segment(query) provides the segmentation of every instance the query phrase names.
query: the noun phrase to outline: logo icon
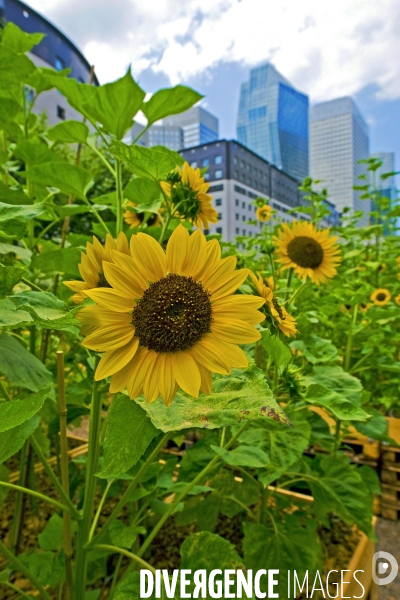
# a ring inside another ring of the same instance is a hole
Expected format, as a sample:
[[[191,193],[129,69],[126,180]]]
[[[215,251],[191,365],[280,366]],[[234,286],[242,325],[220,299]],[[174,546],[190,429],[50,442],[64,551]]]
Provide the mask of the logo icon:
[[[387,552],[383,551],[379,551],[373,555],[373,565],[372,574],[374,582],[378,585],[386,585],[394,581],[397,576],[399,568],[396,560],[394,556]],[[385,577],[379,577],[387,573],[388,573]]]

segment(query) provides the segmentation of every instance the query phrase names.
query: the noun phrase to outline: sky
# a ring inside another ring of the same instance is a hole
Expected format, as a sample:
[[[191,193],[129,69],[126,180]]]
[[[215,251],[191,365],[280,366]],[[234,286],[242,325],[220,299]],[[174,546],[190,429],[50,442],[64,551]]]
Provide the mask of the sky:
[[[76,44],[95,67],[100,82],[104,83],[122,76],[130,63],[134,76],[146,92],[153,93],[159,88],[179,84],[189,85],[205,95],[202,105],[218,117],[220,122],[220,138],[236,138],[236,120],[241,83],[249,79],[249,69],[269,61],[299,90],[309,95],[311,104],[347,95],[352,95],[369,126],[371,152],[396,152],[396,169],[400,167],[400,0],[280,0],[118,0],[25,0],[27,4],[48,18]]]

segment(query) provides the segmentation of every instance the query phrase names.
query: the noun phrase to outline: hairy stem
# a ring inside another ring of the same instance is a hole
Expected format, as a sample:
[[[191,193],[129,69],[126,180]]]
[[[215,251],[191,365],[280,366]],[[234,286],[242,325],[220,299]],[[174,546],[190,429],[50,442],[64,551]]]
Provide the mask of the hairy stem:
[[[101,416],[101,399],[98,389],[98,382],[94,381],[93,386],[89,428],[89,439],[88,452],[86,464],[86,484],[82,520],[79,524],[77,540],[76,555],[75,600],[84,600],[86,587],[87,558],[86,545],[88,541],[94,507],[94,503],[96,484],[95,474],[98,468],[100,428]]]
[[[8,550],[0,539],[0,552],[6,557],[9,562],[14,568],[25,576],[36,588],[39,592],[43,600],[51,600],[50,596],[36,578],[18,559],[13,553]]]
[[[118,159],[116,159],[116,165],[115,178],[116,182],[117,202],[116,230],[116,238],[122,230],[123,224],[122,212],[123,206],[123,200],[122,177],[122,162]]]
[[[65,393],[64,353],[58,350],[57,357],[58,400],[59,404],[60,432],[61,476],[62,486],[65,496],[69,499],[68,453],[67,434],[67,409]],[[73,552],[72,547],[71,524],[71,516],[65,511],[63,515],[64,533],[64,546],[66,565],[66,600],[73,600],[73,587],[72,558]]]

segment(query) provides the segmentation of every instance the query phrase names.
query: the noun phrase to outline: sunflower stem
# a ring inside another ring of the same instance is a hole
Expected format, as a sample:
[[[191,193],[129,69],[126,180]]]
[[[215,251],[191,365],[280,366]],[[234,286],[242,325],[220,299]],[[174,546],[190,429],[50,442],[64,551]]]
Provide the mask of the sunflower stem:
[[[95,474],[98,467],[101,412],[101,397],[98,390],[98,383],[94,379],[93,387],[89,427],[89,439],[88,452],[86,466],[86,486],[82,517],[82,521],[79,523],[76,550],[75,600],[84,600],[86,587],[87,565],[87,554],[86,547],[89,537],[94,506],[96,483]]]
[[[99,542],[104,536],[106,532],[118,516],[120,512],[127,502],[133,491],[135,490],[143,475],[165,445],[172,434],[172,431],[164,435],[153,451],[149,456],[127,488],[112,513],[102,527],[101,531],[90,541],[89,547]]]
[[[353,307],[352,321],[349,329],[346,346],[344,362],[344,369],[347,373],[350,369],[351,355],[353,342],[354,332],[355,325],[356,325],[358,309],[358,304],[355,304]]]
[[[13,553],[8,550],[0,539],[0,551],[14,568],[17,571],[23,574],[35,587],[38,591],[40,595],[43,600],[51,600],[50,596],[36,578],[19,560]]]
[[[115,174],[117,197],[117,207],[116,230],[116,238],[122,230],[123,224],[122,214],[123,206],[123,201],[122,178],[122,162],[118,159],[116,159],[116,165]]]
[[[57,351],[57,358],[58,399],[59,405],[60,435],[60,445],[61,475],[62,487],[66,498],[69,502],[69,483],[68,460],[67,425],[67,409],[65,393],[65,380],[64,357],[63,351]],[[66,600],[73,600],[73,580],[72,557],[73,555],[71,529],[71,515],[64,511],[63,516],[64,546],[66,569]]]
[[[291,283],[294,271],[293,268],[290,268],[288,274],[286,287],[288,288],[285,294],[285,296],[284,301],[286,302],[288,298],[289,294],[289,288],[291,287]]]
[[[206,466],[178,496],[174,502],[170,504],[168,509],[160,519],[144,542],[139,551],[137,556],[142,557],[145,552],[159,531],[167,520],[175,510],[179,504],[193,488],[197,484],[201,481],[221,458],[218,454]],[[224,449],[229,449],[246,429],[250,425],[247,421],[232,438],[224,445]]]

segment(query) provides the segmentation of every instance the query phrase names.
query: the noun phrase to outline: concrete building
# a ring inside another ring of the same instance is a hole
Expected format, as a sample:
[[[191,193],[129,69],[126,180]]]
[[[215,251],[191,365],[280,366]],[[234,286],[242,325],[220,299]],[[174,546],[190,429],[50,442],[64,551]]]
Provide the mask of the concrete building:
[[[242,84],[241,89],[237,123],[237,140],[278,168],[300,181],[308,175],[308,97],[296,90],[276,69],[272,64],[269,63],[250,71],[250,81]]]
[[[91,66],[77,47],[56,27],[41,15],[19,0],[0,0],[0,17],[3,22],[13,22],[21,29],[28,33],[45,33],[43,40],[28,53],[29,58],[39,67],[53,68],[59,70],[70,68],[72,77],[83,83],[89,83]],[[43,111],[47,113],[49,125],[53,125],[65,119],[81,119],[81,115],[70,106],[67,101],[58,91],[53,89],[41,94],[35,103],[34,110],[37,114]],[[94,76],[93,84],[98,85],[97,77]]]
[[[396,189],[395,176],[393,175],[383,180],[381,179],[381,175],[395,172],[395,152],[379,152],[371,154],[371,158],[378,158],[383,164],[375,172],[375,177],[373,172],[369,172],[370,176],[369,182],[379,191],[381,195],[390,198],[393,202],[396,198]]]
[[[327,188],[330,200],[341,213],[346,206],[355,211],[362,211],[363,215],[360,224],[367,224],[369,221],[370,201],[360,200],[360,192],[353,190],[353,185],[360,185],[359,176],[367,173],[366,164],[358,164],[359,160],[369,158],[369,143],[368,128],[361,114],[351,97],[344,97],[313,105],[310,110],[310,176],[314,179],[321,180],[321,187]]]
[[[254,221],[256,208],[253,203],[254,199],[260,196],[264,197],[277,212],[277,217],[285,221],[291,221],[296,215],[287,214],[289,210],[301,206],[304,202],[298,188],[298,181],[282,171],[236,141],[219,140],[211,143],[205,144],[182,150],[181,154],[189,164],[195,168],[209,167],[205,177],[210,183],[209,193],[213,196],[213,205],[219,214],[219,223],[210,226],[210,233],[220,233],[225,241],[233,241],[236,236],[247,235],[255,235],[259,230],[259,224],[253,225],[248,224],[249,219]]]

